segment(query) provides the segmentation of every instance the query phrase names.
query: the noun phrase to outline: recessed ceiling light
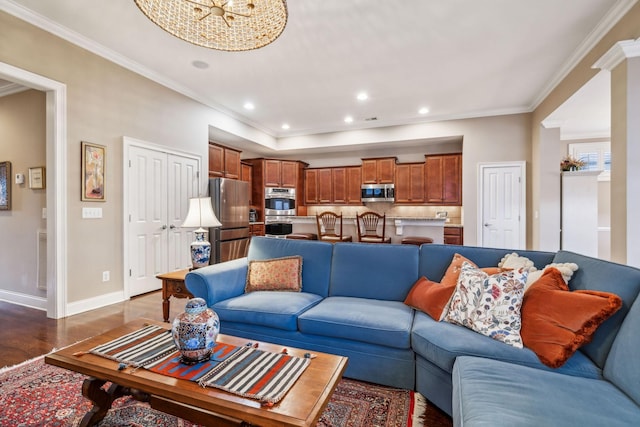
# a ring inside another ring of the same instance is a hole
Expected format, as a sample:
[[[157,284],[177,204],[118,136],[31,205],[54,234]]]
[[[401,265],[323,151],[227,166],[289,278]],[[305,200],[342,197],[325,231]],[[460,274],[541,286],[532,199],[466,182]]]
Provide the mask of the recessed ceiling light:
[[[255,105],[254,104],[250,102],[246,102],[244,105],[244,108],[248,110],[253,110],[255,109]]]
[[[422,115],[429,113],[429,109],[425,107],[423,107],[419,109],[418,113]]]
[[[194,60],[192,63],[192,65],[196,68],[201,69],[205,69],[209,68],[209,64],[203,61],[199,60]]]
[[[364,101],[368,99],[368,94],[365,92],[361,92],[357,95],[357,99],[361,101]]]
[[[285,130],[286,130],[290,129],[290,125],[286,123],[282,124],[281,128]]]
[[[346,116],[344,119],[344,122],[347,123],[352,123],[354,119],[350,116]]]

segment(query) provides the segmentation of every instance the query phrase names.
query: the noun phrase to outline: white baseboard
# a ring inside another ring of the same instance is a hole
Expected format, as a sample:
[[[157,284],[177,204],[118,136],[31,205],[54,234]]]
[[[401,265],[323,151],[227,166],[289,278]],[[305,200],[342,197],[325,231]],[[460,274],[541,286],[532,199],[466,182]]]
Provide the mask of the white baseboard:
[[[0,300],[19,305],[40,310],[46,311],[47,307],[47,300],[46,298],[15,292],[14,291],[0,290]]]
[[[124,295],[124,291],[119,291],[79,301],[68,303],[66,309],[66,316],[70,316],[84,312],[100,308],[127,300]]]

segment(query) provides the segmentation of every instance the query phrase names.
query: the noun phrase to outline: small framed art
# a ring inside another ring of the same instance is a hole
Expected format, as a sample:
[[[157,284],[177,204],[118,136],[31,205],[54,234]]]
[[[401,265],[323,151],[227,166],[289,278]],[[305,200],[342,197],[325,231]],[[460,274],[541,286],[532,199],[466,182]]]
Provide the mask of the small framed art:
[[[8,160],[4,162],[0,162],[0,210],[11,210],[11,164]]]
[[[46,189],[46,176],[44,167],[33,167],[29,169],[29,189]]]
[[[105,194],[106,148],[107,147],[86,142],[83,141],[81,145],[82,153],[81,167],[82,181],[82,190],[81,201],[98,201],[102,202],[106,201]]]

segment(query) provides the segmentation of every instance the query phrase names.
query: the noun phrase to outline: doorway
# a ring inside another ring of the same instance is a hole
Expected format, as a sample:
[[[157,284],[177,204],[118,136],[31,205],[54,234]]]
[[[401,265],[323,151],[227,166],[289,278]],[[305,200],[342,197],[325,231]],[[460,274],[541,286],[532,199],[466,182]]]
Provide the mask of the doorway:
[[[479,246],[486,247],[520,249],[526,249],[526,162],[506,162],[504,163],[493,163],[479,164],[478,171],[478,186],[479,211],[477,228],[478,232],[477,239]]]
[[[8,80],[46,93],[46,160],[47,182],[46,195],[47,217],[46,223],[47,233],[47,241],[46,245],[47,255],[46,277],[47,299],[47,317],[56,319],[65,317],[67,308],[67,272],[66,268],[67,258],[67,241],[65,229],[67,218],[67,160],[66,137],[67,129],[65,117],[66,113],[66,85],[61,83],[2,62],[0,62],[0,78]]]
[[[193,230],[180,228],[188,211],[188,199],[199,195],[200,183],[199,174],[201,162],[199,157],[191,154],[175,152],[166,148],[125,137],[124,141],[125,153],[124,182],[125,260],[125,296],[130,297],[160,289],[161,281],[156,278],[157,274],[188,268],[191,263],[189,252],[190,243],[193,239]]]

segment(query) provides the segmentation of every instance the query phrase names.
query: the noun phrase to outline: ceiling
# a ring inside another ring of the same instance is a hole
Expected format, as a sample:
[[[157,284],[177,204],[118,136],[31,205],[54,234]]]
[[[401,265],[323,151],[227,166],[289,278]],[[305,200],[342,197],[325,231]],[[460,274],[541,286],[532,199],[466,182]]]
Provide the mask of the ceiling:
[[[222,52],[195,46],[171,36],[146,18],[132,0],[81,2],[77,0],[0,0],[1,8],[227,114],[276,138],[451,119],[531,112],[600,37],[634,4],[637,0],[445,0],[372,1],[368,0],[288,0],[289,19],[283,34],[273,43],[261,49],[243,52]],[[595,120],[586,119],[580,126],[575,132],[587,133]],[[573,101],[577,106],[604,102],[582,98]],[[573,111],[560,112],[554,120],[566,122]],[[609,96],[600,89],[586,93],[592,97]],[[366,102],[355,99],[362,90],[369,94]],[[248,111],[242,105],[251,101],[256,108]],[[206,69],[194,66],[194,60],[206,64]],[[343,122],[346,115],[353,116],[353,124]],[[422,106],[430,109],[428,114],[417,113]],[[590,114],[603,115],[600,108]],[[291,127],[287,130],[281,129],[284,122]]]

